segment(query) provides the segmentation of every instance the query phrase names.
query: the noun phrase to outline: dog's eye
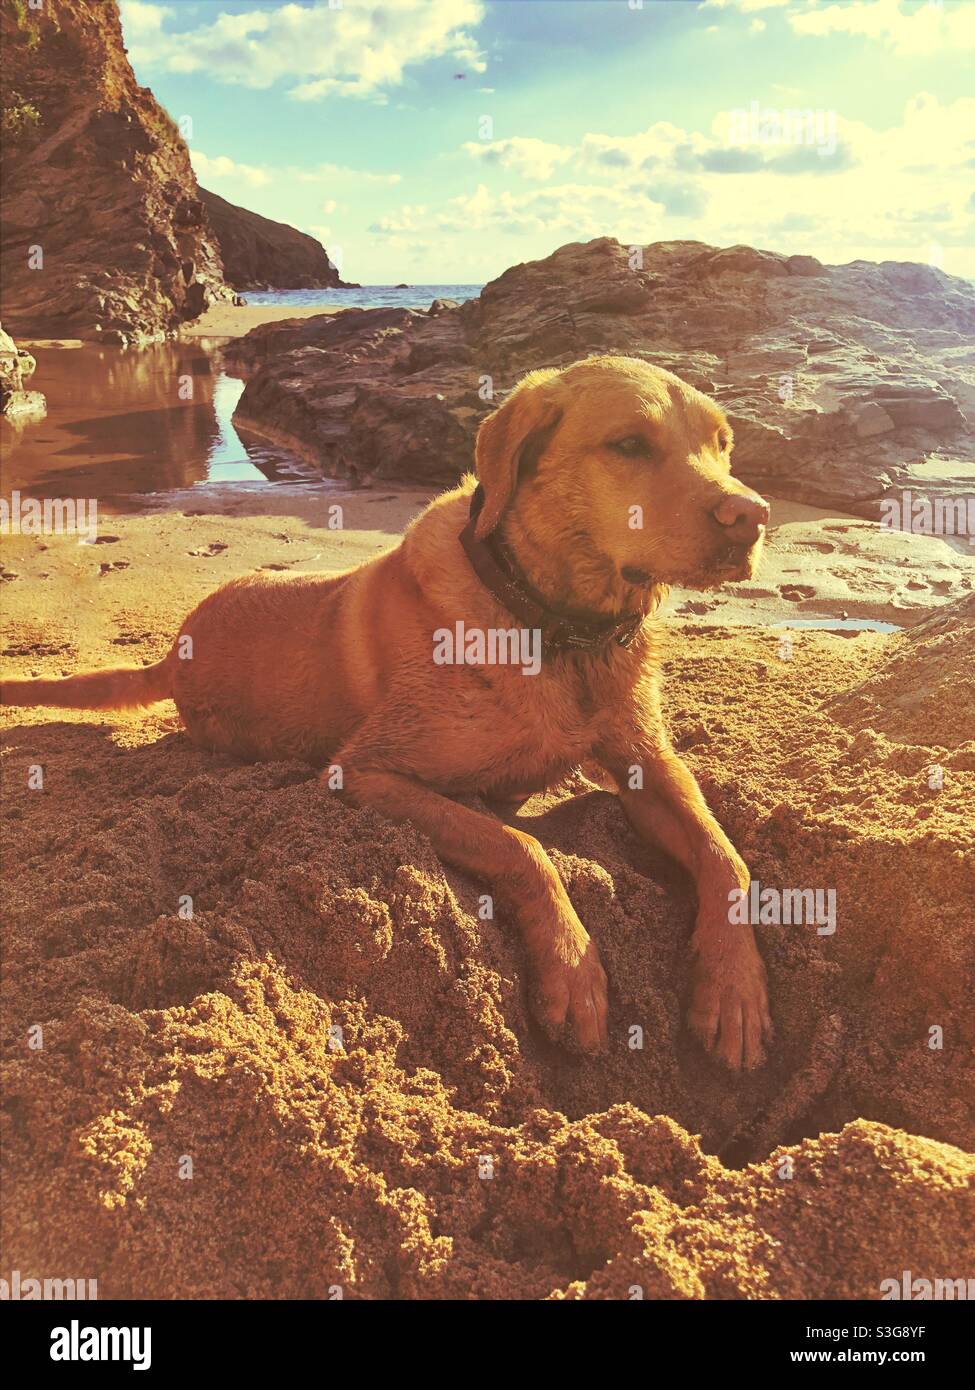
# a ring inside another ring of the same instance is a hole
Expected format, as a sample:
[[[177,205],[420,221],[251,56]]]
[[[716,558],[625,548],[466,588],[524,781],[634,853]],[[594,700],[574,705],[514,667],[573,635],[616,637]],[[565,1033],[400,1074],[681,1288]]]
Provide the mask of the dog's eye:
[[[721,452],[727,452],[731,445],[731,438],[729,434],[724,431],[720,431],[718,435],[718,444]]]
[[[651,452],[650,447],[642,436],[636,435],[630,435],[611,443],[610,447],[626,457],[648,456]]]

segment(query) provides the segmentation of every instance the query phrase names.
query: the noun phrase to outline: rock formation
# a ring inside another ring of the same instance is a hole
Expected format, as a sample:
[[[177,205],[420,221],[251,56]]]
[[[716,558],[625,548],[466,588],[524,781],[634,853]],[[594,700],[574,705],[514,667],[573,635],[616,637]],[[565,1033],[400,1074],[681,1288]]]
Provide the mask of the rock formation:
[[[0,327],[0,414],[13,418],[43,414],[46,409],[45,397],[39,392],[24,389],[24,383],[35,371],[36,361],[30,353],[17,347],[12,338]]]
[[[917,485],[916,465],[946,493],[965,485],[951,478],[957,459],[973,457],[975,429],[975,287],[928,266],[890,262],[825,266],[810,256],[785,256],[741,246],[721,250],[698,242],[663,242],[637,249],[604,238],[563,247],[545,259],[511,268],[463,306],[439,300],[426,312],[402,308],[366,310],[261,326],[233,345],[231,353],[250,378],[238,409],[241,422],[289,439],[328,474],[448,481],[471,466],[473,438],[482,417],[526,370],[608,351],[634,355],[668,368],[716,398],[727,409],[736,433],[735,467],[740,476],[774,494],[876,515],[880,496],[892,488]]]
[[[267,218],[233,204],[201,187],[200,196],[205,206],[221,252],[226,279],[236,289],[347,288],[320,242],[288,225]]]
[[[148,89],[137,85],[125,51],[115,0],[61,0],[37,10],[11,0],[1,0],[0,34],[3,44],[3,311],[8,327],[16,333],[81,336],[119,342],[158,336],[199,315],[212,297],[229,297],[219,256],[182,136]]]

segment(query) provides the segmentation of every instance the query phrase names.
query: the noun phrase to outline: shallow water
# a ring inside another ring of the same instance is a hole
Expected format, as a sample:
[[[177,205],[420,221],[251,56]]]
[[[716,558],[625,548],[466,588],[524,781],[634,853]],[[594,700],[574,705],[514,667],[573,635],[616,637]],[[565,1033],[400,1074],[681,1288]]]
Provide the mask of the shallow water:
[[[855,632],[866,631],[888,633],[902,631],[902,625],[884,621],[860,618],[841,618],[825,615],[820,617],[792,618],[776,622],[772,626],[776,628],[800,628],[841,632]]]
[[[244,384],[223,369],[219,340],[186,338],[140,348],[121,349],[94,345],[31,348],[38,363],[34,383],[47,399],[47,418],[0,426],[0,495],[9,499],[15,490],[25,498],[96,498],[103,510],[141,510],[150,494],[227,483],[261,487],[296,483],[327,489],[334,486],[287,449],[236,429],[232,417]],[[401,288],[372,286],[356,290],[302,290],[256,292],[245,297],[252,305],[281,305],[283,318],[294,306],[428,306],[437,296],[463,300],[479,294],[480,285],[445,284]]]
[[[307,480],[321,486],[322,479],[286,449],[238,432],[231,419],[244,383],[223,371],[218,349],[204,341],[187,339],[139,348],[120,349],[86,344],[76,348],[32,348],[38,364],[35,379],[47,399],[47,417],[18,427],[2,424],[2,470],[0,493],[8,499],[14,490],[31,497],[97,498],[100,506],[119,511],[142,509],[144,494],[202,485],[243,482],[270,485]]]

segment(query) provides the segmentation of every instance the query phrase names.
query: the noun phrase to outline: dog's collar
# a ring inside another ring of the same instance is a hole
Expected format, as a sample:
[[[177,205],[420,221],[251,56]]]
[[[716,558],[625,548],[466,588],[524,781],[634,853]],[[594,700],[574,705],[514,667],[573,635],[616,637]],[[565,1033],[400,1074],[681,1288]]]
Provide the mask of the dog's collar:
[[[458,538],[478,578],[502,606],[529,628],[541,630],[543,647],[548,650],[595,651],[613,641],[626,648],[633,641],[645,618],[643,613],[617,615],[554,609],[530,585],[511,560],[490,538],[478,539],[475,535],[476,521],[484,502],[483,488],[479,483],[472,497],[469,520]]]

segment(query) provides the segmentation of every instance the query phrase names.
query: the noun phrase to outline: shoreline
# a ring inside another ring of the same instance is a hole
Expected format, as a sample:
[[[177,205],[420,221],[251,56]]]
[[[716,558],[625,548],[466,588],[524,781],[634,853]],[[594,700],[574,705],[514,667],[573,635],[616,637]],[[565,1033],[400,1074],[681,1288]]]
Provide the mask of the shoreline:
[[[6,626],[33,622],[35,606],[61,613],[79,602],[92,606],[102,629],[119,601],[126,611],[151,613],[162,591],[188,610],[222,582],[261,570],[336,573],[355,567],[398,545],[408,525],[442,489],[393,482],[355,487],[339,478],[306,482],[208,482],[127,496],[127,510],[114,510],[99,500],[96,540],[81,546],[72,532],[36,535],[6,529],[1,535]],[[958,554],[936,537],[897,537],[898,550],[876,522],[773,497],[769,535],[758,573],[752,580],[707,591],[672,586],[659,615],[665,626],[682,628],[791,630],[796,641],[804,630],[823,629],[858,638],[879,623],[882,630],[908,630],[944,604],[975,590],[975,560]]]
[[[328,305],[315,306],[247,305],[240,306],[219,302],[210,305],[206,311],[196,319],[180,326],[176,336],[183,338],[200,338],[231,339],[244,336],[252,329],[266,323],[308,318],[321,315],[343,313],[348,306]]]

